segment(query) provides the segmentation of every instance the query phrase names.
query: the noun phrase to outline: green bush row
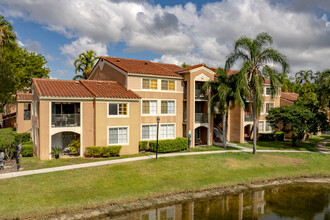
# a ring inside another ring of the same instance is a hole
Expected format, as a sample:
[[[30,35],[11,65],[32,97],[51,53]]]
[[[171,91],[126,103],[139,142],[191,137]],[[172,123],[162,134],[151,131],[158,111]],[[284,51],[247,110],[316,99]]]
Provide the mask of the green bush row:
[[[284,132],[276,132],[274,133],[259,133],[259,137],[258,140],[261,141],[284,141]]]
[[[115,157],[119,156],[119,153],[122,147],[123,146],[90,146],[86,148],[85,156],[88,157]]]
[[[0,152],[5,152],[5,157],[7,158],[11,158],[14,156],[16,149],[17,151],[16,143],[19,144],[24,143],[30,141],[30,133],[18,133],[11,128],[3,128],[1,129],[0,130]]]
[[[23,157],[32,157],[33,155],[33,145],[23,145],[22,147],[22,151],[21,153]]]
[[[188,147],[188,140],[187,138],[179,137],[175,139],[163,140],[159,140],[158,143],[158,152],[161,153],[174,152],[186,150]],[[149,141],[149,150],[153,152],[156,152],[156,148],[157,142],[155,141]]]
[[[144,151],[149,150],[148,147],[148,141],[140,141],[139,144],[139,151]]]

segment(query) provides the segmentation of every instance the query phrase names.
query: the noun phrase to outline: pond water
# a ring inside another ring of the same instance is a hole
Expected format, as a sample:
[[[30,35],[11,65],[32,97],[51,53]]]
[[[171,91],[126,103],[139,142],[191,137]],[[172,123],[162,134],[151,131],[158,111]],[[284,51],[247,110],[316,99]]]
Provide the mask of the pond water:
[[[251,219],[274,220],[279,219],[283,220],[300,219],[307,220],[311,219],[330,220],[330,184],[291,184],[287,185],[265,188],[232,195],[187,201],[175,204],[162,206],[151,209],[142,210],[121,215],[113,216],[101,216],[97,219],[135,220],[171,220],[228,219]]]

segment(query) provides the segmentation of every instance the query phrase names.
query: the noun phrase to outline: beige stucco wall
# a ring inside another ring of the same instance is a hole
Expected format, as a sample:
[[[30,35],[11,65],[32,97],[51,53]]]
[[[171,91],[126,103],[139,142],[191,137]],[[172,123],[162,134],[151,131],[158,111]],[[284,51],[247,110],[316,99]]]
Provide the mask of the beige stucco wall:
[[[95,145],[95,133],[94,121],[95,117],[94,112],[94,102],[90,101],[88,102],[81,102],[82,116],[82,124],[81,122],[82,128],[82,133],[80,137],[82,141],[81,140],[82,145],[81,147],[84,157],[84,154],[86,147]]]
[[[90,76],[89,79],[94,80],[109,80],[116,81],[123,86],[126,87],[126,76],[120,71],[110,66],[111,64],[108,63],[108,62],[101,59],[97,64]]]
[[[19,133],[27,132],[31,132],[32,126],[32,106],[31,102],[18,102],[17,105],[16,122],[16,131]],[[29,120],[24,120],[24,104],[31,104],[31,119]]]
[[[228,128],[228,133],[229,131],[228,137],[229,141],[233,142],[237,142],[239,143],[244,142],[244,118],[244,111],[242,107],[237,104],[236,104],[234,108],[233,108],[229,111]]]
[[[49,134],[50,118],[50,102],[48,101],[40,101],[39,118],[40,122],[39,129],[40,138],[39,147],[39,158],[42,160],[48,160],[49,158],[50,150],[49,152],[50,138]]]
[[[98,101],[95,103],[96,109],[95,107],[96,112],[95,119],[95,137],[96,141],[95,146],[108,146],[108,126],[114,127],[118,127],[122,126],[124,127],[128,126],[128,133],[129,141],[128,145],[123,145],[120,153],[121,155],[130,154],[136,154],[140,151],[138,146],[140,139],[140,114],[139,101],[130,101],[128,106],[129,110],[129,117],[108,117],[108,103],[110,102],[104,101]],[[110,101],[116,103],[123,102],[127,102],[120,100],[118,101]]]

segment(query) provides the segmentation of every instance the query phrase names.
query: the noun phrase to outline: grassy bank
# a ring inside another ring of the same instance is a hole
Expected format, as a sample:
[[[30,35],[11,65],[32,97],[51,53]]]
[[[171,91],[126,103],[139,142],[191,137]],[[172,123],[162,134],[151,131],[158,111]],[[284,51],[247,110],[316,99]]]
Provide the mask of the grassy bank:
[[[323,140],[328,139],[330,139],[330,136],[324,135],[322,136],[316,136],[307,140],[304,143],[300,142],[296,142],[297,146],[292,146],[292,142],[291,140],[279,141],[266,141],[268,142],[258,141],[257,144],[257,149],[264,150],[291,150],[310,151],[314,152],[318,150],[315,147],[316,143]],[[240,143],[239,146],[250,148],[253,148],[253,143]]]
[[[18,217],[24,215],[45,214],[54,212],[67,211],[113,202],[123,201],[188,190],[196,190],[269,179],[287,177],[310,176],[330,176],[329,161],[330,155],[306,153],[267,153],[255,155],[248,153],[229,153],[227,154],[217,154],[173,157],[156,160],[149,160],[123,164],[65,171],[0,180],[0,217]]]

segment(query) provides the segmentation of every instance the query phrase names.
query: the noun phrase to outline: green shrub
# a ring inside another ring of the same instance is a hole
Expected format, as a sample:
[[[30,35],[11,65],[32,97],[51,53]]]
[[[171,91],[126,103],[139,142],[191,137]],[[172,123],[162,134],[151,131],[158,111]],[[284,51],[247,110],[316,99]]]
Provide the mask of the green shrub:
[[[281,131],[278,131],[277,133],[276,131],[274,135],[275,141],[284,141],[285,133]]]
[[[259,133],[259,136],[258,141],[275,141],[275,137],[274,133]]]
[[[78,150],[80,149],[80,140],[79,139],[75,140],[74,140],[67,146],[70,147],[70,151],[75,154],[78,154]]]
[[[29,141],[23,142],[22,145],[33,145],[33,141],[31,140]]]
[[[179,138],[167,140],[159,140],[158,145],[158,152],[161,153],[174,152],[186,150],[188,147],[188,139],[186,138],[179,137]],[[149,144],[149,150],[153,152],[156,152],[156,141],[150,141]]]
[[[105,157],[115,157],[119,156],[119,153],[122,147],[123,146],[108,146],[106,147],[102,147],[102,156]]]
[[[139,144],[139,151],[143,151],[147,150],[148,142],[149,141],[140,141]]]
[[[23,157],[32,157],[33,155],[33,145],[23,145],[22,147],[22,151],[21,153]]]
[[[88,157],[114,157],[119,156],[119,153],[122,147],[123,146],[103,146],[105,147],[99,146],[90,146],[86,148],[85,156]]]
[[[4,152],[6,158],[11,158],[13,157],[16,150],[17,150],[15,142],[15,136],[16,132],[14,132],[12,128],[2,128],[4,129],[0,129],[0,152]]]
[[[15,140],[17,143],[18,144],[26,142],[31,140],[31,136],[30,133],[16,133],[15,131]]]

